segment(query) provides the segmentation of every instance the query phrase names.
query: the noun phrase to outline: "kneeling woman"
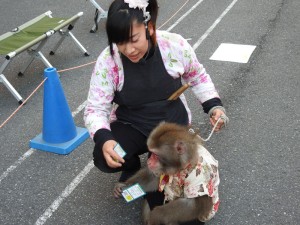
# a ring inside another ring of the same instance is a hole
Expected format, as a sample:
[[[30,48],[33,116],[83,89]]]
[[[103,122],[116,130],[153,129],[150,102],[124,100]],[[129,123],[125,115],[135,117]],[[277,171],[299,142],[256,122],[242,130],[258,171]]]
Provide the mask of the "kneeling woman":
[[[111,173],[122,171],[119,182],[124,181],[133,174],[140,169],[141,165],[139,156],[148,152],[146,141],[151,130],[162,121],[171,122],[184,125],[190,124],[192,117],[183,93],[175,102],[166,100],[182,86],[182,81],[189,84],[196,97],[201,104],[205,113],[209,113],[210,124],[214,125],[221,115],[225,114],[220,98],[210,77],[198,60],[190,44],[179,34],[156,30],[156,22],[158,11],[157,0],[114,0],[109,8],[106,27],[109,46],[103,50],[98,59],[92,74],[87,104],[84,114],[85,123],[95,143],[94,154],[93,152],[95,166],[104,172]],[[164,197],[162,193],[148,193],[146,197],[151,209],[157,205],[162,205]],[[127,153],[122,159],[113,149],[118,142]],[[223,125],[222,120],[218,125],[216,131],[220,130]]]

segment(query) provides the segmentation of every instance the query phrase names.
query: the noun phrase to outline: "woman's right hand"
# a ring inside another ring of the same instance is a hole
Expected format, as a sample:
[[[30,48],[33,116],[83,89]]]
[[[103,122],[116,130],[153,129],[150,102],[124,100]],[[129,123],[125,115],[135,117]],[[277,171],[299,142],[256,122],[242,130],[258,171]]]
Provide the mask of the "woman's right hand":
[[[121,167],[125,160],[118,155],[114,150],[114,148],[117,144],[117,142],[113,140],[109,140],[105,142],[102,149],[104,157],[106,161],[108,166],[112,168],[114,168]]]

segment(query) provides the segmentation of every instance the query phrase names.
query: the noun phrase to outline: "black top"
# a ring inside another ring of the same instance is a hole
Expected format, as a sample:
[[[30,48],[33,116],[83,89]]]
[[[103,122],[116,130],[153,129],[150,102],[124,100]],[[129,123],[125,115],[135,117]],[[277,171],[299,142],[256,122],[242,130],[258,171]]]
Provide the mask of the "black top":
[[[167,100],[173,93],[181,87],[181,79],[179,78],[175,79],[168,74],[165,68],[158,46],[152,48],[152,56],[141,63],[133,63],[126,57],[122,55],[122,60],[124,71],[124,84],[121,91],[115,93],[114,102],[119,105],[116,112],[117,120],[123,122],[128,123],[140,131],[147,136],[148,136],[152,129],[161,121],[172,122],[185,125],[188,125],[188,114],[181,100],[171,101]]]

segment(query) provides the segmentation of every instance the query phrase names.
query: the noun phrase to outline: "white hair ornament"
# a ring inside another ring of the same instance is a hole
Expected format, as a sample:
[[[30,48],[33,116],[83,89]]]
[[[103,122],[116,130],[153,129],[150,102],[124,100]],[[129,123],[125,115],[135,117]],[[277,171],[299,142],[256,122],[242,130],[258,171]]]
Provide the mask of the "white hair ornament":
[[[144,22],[147,23],[150,19],[151,18],[150,13],[146,11],[146,7],[149,5],[148,0],[125,0],[123,1],[129,5],[129,8],[134,8],[132,9],[138,8],[142,10],[143,11],[143,15],[145,19]]]

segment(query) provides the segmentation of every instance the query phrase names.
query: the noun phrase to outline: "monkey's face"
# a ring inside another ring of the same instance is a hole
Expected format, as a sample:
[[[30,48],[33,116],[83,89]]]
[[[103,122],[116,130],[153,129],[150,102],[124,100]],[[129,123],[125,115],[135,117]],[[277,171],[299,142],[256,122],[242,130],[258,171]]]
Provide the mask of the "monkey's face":
[[[173,174],[181,170],[181,163],[180,158],[176,151],[172,151],[173,147],[167,146],[165,146],[160,148],[160,150],[154,149],[150,149],[151,155],[149,159],[147,161],[148,168],[152,171],[154,175],[159,176],[162,174]]]
[[[161,176],[159,175],[163,172],[161,172],[161,166],[159,162],[159,156],[157,155],[153,152],[152,152],[149,159],[147,161],[147,165],[150,171],[151,170],[155,176]]]
[[[160,123],[151,133],[148,138],[147,143],[148,148],[151,153],[151,157],[149,158],[147,163],[149,168],[155,175],[159,175],[163,173],[170,175],[178,172],[184,168],[192,159],[196,160],[197,143],[195,140],[195,134],[190,134],[187,127],[171,123]]]

